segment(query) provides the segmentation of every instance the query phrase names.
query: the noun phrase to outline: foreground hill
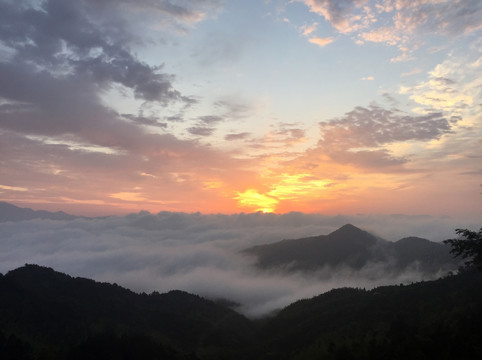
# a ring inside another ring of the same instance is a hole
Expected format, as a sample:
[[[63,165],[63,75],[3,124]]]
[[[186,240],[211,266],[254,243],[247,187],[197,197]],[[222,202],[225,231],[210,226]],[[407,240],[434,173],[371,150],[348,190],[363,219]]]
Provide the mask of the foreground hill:
[[[70,276],[37,265],[28,265],[0,276],[0,359],[193,359],[266,359],[292,360],[315,359],[482,359],[482,273],[469,271],[442,279],[403,286],[387,286],[368,291],[361,289],[337,289],[313,298],[299,301],[287,307],[274,316],[257,320],[249,320],[233,311],[198,296],[179,291],[173,291],[166,294],[137,294],[118,286]]]
[[[384,266],[385,272],[394,273],[404,272],[410,268],[429,274],[444,273],[457,269],[457,263],[449,253],[450,249],[447,245],[415,237],[405,238],[395,242],[389,242],[349,224],[348,224],[329,234],[299,239],[287,240],[248,248],[243,253],[256,258],[257,265],[262,268],[277,268],[289,271],[296,270],[310,271],[329,266],[330,268],[345,267],[358,270],[370,264],[376,264]]]
[[[263,327],[263,352],[271,354],[273,359],[448,359],[482,359],[482,274],[473,270],[464,273],[438,280],[407,285],[379,287],[370,291],[349,288],[337,289],[310,299],[299,301],[285,308]]]
[[[114,284],[99,283],[88,279],[71,277],[48,268],[31,265],[26,266],[9,272],[0,279],[0,329],[5,337],[12,333],[30,346],[33,352],[45,351],[49,356],[53,353],[59,354],[60,358],[78,358],[83,353],[82,358],[89,358],[90,351],[102,344],[107,352],[122,342],[146,344],[154,352],[150,355],[163,354],[163,359],[170,354],[175,358],[195,353],[199,355],[208,354],[214,355],[218,353],[229,354],[231,358],[244,358],[242,349],[249,343],[251,323],[240,314],[198,296],[179,291],[172,291],[166,294],[137,294]],[[156,355],[146,357],[157,359]]]

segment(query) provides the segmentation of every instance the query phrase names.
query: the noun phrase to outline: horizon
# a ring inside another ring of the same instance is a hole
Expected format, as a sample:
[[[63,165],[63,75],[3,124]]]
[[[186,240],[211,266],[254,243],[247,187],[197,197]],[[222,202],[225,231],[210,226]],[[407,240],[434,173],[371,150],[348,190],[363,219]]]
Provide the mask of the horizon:
[[[113,2],[40,0],[0,1],[0,199],[18,206],[89,216],[124,215],[142,210],[212,214],[266,213],[287,214],[294,212],[332,216],[339,214],[372,216],[404,214],[474,222],[481,220],[482,98],[482,2],[475,0],[456,2],[428,0],[422,2],[354,0],[260,0],[146,1],[119,1]]]
[[[100,208],[96,206],[90,207],[83,204],[80,207],[75,204],[66,204],[31,202],[16,202],[0,199],[0,202],[4,202],[15,206],[19,208],[31,209],[36,211],[42,210],[52,212],[63,212],[71,215],[90,218],[113,216],[123,217],[132,214],[137,214],[145,212],[154,215],[165,212],[169,213],[198,214],[206,216],[213,215],[224,215],[228,216],[241,215],[253,215],[257,214],[282,216],[292,214],[300,214],[309,216],[316,215],[329,218],[340,217],[388,217],[403,217],[425,219],[423,218],[436,219],[443,222],[445,220],[453,225],[453,229],[466,227],[470,227],[476,230],[482,219],[482,212],[478,213],[454,214],[442,214],[390,212],[381,213],[371,212],[346,212],[342,213],[332,212],[305,212],[297,210],[293,210],[284,212],[263,212],[262,210],[254,211],[246,211],[246,209],[238,209],[238,211],[226,212],[205,212],[201,210],[179,210],[153,209],[143,208],[141,204],[131,208],[104,207]]]
[[[308,298],[338,287],[373,287],[434,279],[447,274],[447,268],[440,268],[435,272],[425,272],[416,261],[399,270],[394,269],[391,257],[384,262],[369,260],[358,270],[343,262],[335,266],[323,266],[310,271],[287,271],[283,267],[266,270],[257,267],[253,257],[244,255],[243,251],[258,245],[275,244],[288,239],[302,239],[327,235],[348,224],[389,242],[415,236],[437,242],[454,237],[454,226],[445,219],[427,216],[387,215],[324,216],[319,214],[290,213],[286,214],[256,213],[227,215],[213,214],[161,212],[156,215],[144,211],[121,216],[90,218],[75,217],[70,219],[56,220],[35,218],[27,220],[19,216],[14,220],[0,221],[0,272],[5,273],[27,263],[50,267],[73,276],[90,278],[97,281],[115,283],[137,292],[167,291],[177,289],[214,299],[224,298],[240,303],[239,311],[250,316],[259,316],[283,307],[299,299]],[[459,222],[458,226],[471,228],[477,223]]]

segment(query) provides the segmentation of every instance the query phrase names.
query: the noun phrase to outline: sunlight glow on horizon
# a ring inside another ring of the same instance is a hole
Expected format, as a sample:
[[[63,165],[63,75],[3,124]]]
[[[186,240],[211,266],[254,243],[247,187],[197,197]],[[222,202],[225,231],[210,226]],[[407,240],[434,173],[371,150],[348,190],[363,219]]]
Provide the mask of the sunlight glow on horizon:
[[[268,186],[271,190],[261,193],[252,187],[243,192],[237,191],[234,199],[238,201],[239,208],[246,208],[252,211],[271,212],[275,212],[279,204],[286,200],[304,202],[318,198],[322,198],[325,187],[331,183],[327,180],[320,180],[308,173],[303,173],[291,175],[285,173],[277,174],[271,173],[272,177],[278,181]]]
[[[270,213],[275,211],[276,205],[280,202],[274,198],[260,193],[254,189],[248,189],[243,192],[238,192],[234,199],[238,200],[239,207],[244,207],[249,209],[252,211],[257,212]]]

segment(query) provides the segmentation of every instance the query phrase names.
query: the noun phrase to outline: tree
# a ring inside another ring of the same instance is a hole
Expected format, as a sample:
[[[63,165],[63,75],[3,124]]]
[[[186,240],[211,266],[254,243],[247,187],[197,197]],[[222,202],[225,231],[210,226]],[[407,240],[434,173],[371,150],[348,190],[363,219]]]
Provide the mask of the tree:
[[[469,267],[473,266],[482,272],[482,227],[478,232],[472,231],[465,229],[456,229],[456,233],[459,235],[459,239],[449,239],[444,241],[444,243],[448,244],[453,248],[449,251],[456,256],[467,260],[465,261],[465,265]]]

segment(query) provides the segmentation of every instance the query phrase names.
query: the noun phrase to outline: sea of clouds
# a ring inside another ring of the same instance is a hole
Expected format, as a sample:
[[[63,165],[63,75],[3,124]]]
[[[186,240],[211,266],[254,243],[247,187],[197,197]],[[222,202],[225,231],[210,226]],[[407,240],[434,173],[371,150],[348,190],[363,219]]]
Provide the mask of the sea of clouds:
[[[83,218],[67,221],[37,219],[25,221],[0,223],[0,272],[5,273],[27,263],[43,265],[68,274],[118,284],[137,292],[165,292],[175,289],[183,290],[212,299],[226,299],[239,303],[238,311],[250,316],[260,316],[281,308],[299,299],[311,297],[337,287],[349,286],[371,288],[379,285],[407,283],[424,279],[424,275],[414,268],[402,274],[392,275],[384,273],[383,269],[372,263],[356,273],[347,269],[323,269],[315,273],[296,273],[288,274],[277,271],[261,271],[254,266],[254,260],[239,253],[244,249],[256,245],[309,236],[327,234],[348,223],[391,241],[414,235],[437,241],[456,236],[453,230],[457,227],[477,228],[472,224],[466,224],[443,218],[397,215],[371,216],[329,216],[292,213],[282,215],[262,214],[209,215],[162,212],[156,215],[144,212],[125,216],[87,219]]]

